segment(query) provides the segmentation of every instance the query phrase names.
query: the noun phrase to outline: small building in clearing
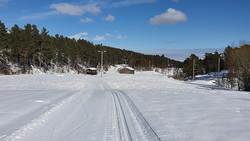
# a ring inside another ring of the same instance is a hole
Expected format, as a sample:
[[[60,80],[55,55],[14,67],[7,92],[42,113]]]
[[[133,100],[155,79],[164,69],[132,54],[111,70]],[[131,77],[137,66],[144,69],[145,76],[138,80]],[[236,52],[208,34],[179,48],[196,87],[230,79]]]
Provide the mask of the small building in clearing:
[[[95,68],[87,68],[86,73],[92,75],[97,75],[97,69]]]
[[[134,74],[134,69],[130,67],[122,67],[124,68],[120,68],[118,71],[119,73],[124,74]]]

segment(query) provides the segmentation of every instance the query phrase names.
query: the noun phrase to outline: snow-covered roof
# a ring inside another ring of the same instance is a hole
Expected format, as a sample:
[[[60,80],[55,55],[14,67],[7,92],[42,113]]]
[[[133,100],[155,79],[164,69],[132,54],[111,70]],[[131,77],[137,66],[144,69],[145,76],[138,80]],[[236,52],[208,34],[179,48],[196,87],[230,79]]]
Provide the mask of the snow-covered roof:
[[[134,70],[134,68],[128,67],[124,67],[132,71]]]
[[[134,69],[130,67],[120,67],[122,68],[118,68],[118,71],[126,68],[127,69],[131,71],[134,71]]]
[[[95,68],[86,68],[89,70],[98,70]]]

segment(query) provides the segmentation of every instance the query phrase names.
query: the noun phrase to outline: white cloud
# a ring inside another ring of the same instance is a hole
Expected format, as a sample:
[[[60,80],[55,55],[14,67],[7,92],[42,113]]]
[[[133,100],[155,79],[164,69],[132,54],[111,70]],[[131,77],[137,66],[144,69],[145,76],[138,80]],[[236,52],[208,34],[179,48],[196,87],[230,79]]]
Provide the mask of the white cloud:
[[[105,40],[105,37],[104,36],[100,36],[96,35],[95,38],[93,38],[94,41],[98,41]]]
[[[68,4],[69,3],[61,3],[57,4],[54,4],[50,5],[50,8],[55,9],[60,12],[64,14],[73,15],[81,15],[85,13],[85,12],[81,6]]]
[[[113,35],[109,33],[106,33],[105,36],[110,37]]]
[[[87,39],[88,33],[86,32],[81,32],[83,33],[79,33],[69,37],[69,38],[73,39],[73,38],[77,40],[82,39]]]
[[[115,17],[114,16],[109,14],[106,18],[105,16],[105,20],[108,21],[114,21],[115,19]]]
[[[100,8],[95,5],[91,4],[82,6],[78,5],[74,5],[66,3],[60,3],[56,4],[52,4],[51,3],[50,8],[55,9],[59,12],[65,14],[75,16],[80,16],[87,12],[94,14],[97,14],[101,12]]]
[[[87,17],[85,18],[80,18],[80,22],[82,23],[86,23],[93,22],[93,19]]]
[[[93,14],[97,14],[101,12],[100,8],[93,4],[85,5],[83,6],[73,5],[66,3],[61,3],[57,4],[51,4],[50,7],[51,9],[55,9],[55,10],[47,12],[41,13],[37,13],[29,15],[23,16],[20,17],[21,20],[39,19],[43,19],[47,17],[48,16],[55,15],[60,13],[75,16],[81,16],[85,13],[87,12]],[[88,18],[82,19],[81,17],[80,22],[93,22],[93,20],[87,17]],[[6,0],[2,0],[2,1],[8,1]],[[1,0],[0,2],[1,3]]]
[[[184,21],[187,21],[187,17],[183,12],[176,10],[172,8],[169,8],[166,12],[159,15],[157,15],[150,19],[150,23],[153,24],[164,24],[168,25],[169,24],[173,24]]]
[[[21,16],[20,19],[23,20],[40,19],[43,19],[47,17],[47,16],[59,14],[58,13],[57,11],[49,11],[51,12],[40,13],[36,13],[31,15]]]
[[[111,3],[111,7],[120,7],[133,5],[147,3],[152,3],[158,1],[156,0],[124,0],[122,1],[116,2],[112,4]]]
[[[83,10],[88,12],[92,14],[97,14],[101,12],[101,9],[94,4],[90,4],[88,5],[82,6]]]
[[[127,36],[119,35],[118,34],[117,39],[127,39]]]

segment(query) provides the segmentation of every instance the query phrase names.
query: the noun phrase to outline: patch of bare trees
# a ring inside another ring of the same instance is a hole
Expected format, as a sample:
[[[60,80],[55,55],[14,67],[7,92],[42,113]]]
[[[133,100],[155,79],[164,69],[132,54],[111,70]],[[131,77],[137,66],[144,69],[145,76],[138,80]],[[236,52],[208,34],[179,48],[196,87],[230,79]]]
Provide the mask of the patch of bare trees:
[[[232,87],[230,88],[237,86],[238,88],[238,90],[250,91],[250,46],[249,44],[245,44],[238,48],[233,48],[229,46],[225,49],[224,56],[225,54],[225,60],[226,66],[228,69],[228,73],[227,78],[228,84]]]

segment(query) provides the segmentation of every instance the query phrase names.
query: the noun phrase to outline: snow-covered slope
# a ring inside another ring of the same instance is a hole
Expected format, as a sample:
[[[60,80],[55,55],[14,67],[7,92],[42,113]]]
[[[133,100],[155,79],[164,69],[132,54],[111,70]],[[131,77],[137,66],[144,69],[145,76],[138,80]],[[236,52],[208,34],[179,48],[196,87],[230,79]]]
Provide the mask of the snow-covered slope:
[[[240,92],[219,88],[211,84],[183,82],[172,79],[154,72],[138,72],[133,75],[119,75],[113,67],[114,72],[108,72],[101,79],[99,75],[95,76],[72,74],[56,75],[41,74],[43,75],[22,75],[0,76],[0,140],[11,140],[40,141],[53,140],[57,141],[66,140],[132,140],[172,140],[176,141],[180,140],[209,141],[213,140],[242,141],[248,141],[250,137],[250,93],[246,92]]]

